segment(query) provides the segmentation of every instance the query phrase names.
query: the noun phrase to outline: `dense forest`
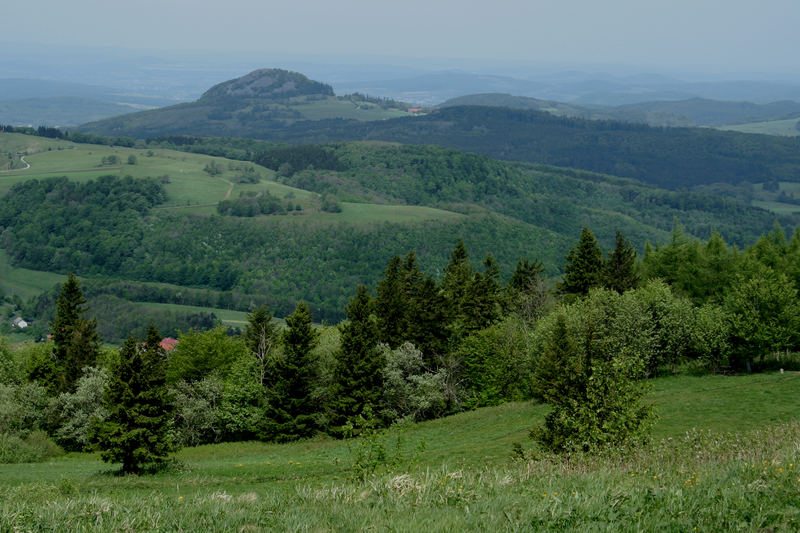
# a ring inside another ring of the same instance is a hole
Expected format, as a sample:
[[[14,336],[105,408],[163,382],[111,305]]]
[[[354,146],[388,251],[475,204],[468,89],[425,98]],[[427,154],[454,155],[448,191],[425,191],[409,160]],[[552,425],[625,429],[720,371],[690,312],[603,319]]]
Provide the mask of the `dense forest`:
[[[102,449],[107,457],[138,473],[143,462],[160,461],[173,446],[250,439],[286,442],[322,432],[344,438],[403,420],[421,420],[513,400],[533,399],[551,404],[554,409],[532,433],[541,446],[556,451],[585,450],[645,441],[653,413],[642,401],[649,377],[679,373],[756,371],[777,366],[793,368],[798,364],[790,353],[800,348],[800,311],[797,288],[800,277],[800,230],[789,239],[778,225],[743,252],[728,246],[718,234],[705,241],[689,238],[677,227],[668,243],[647,250],[641,260],[628,240],[618,232],[613,247],[605,252],[587,227],[567,255],[562,279],[552,287],[537,260],[519,259],[507,284],[500,281],[498,264],[491,254],[476,262],[460,240],[451,251],[440,281],[420,268],[415,252],[390,258],[373,287],[357,284],[343,312],[347,318],[336,327],[312,328],[313,312],[301,301],[280,328],[267,307],[259,304],[251,313],[241,336],[221,328],[183,331],[174,350],[165,352],[152,325],[142,345],[131,336],[120,351],[100,348],[93,311],[73,275],[58,290],[52,322],[53,340],[12,350],[0,344],[0,396],[9,408],[0,419],[0,432],[19,446],[18,454],[35,454],[49,438],[68,450]],[[146,409],[157,400],[163,420],[149,429],[161,452],[129,464],[111,435],[116,431],[134,431],[118,409]],[[128,401],[114,391],[134,384],[159,394]]]
[[[630,180],[582,171],[499,161],[446,148],[364,143],[275,147],[254,141],[176,137],[162,139],[144,146],[182,146],[205,152],[233,155],[276,170],[275,179],[287,185],[319,193],[318,199],[300,201],[261,190],[218,202],[215,215],[183,214],[180,210],[154,209],[167,198],[162,181],[106,177],[80,184],[60,177],[19,183],[0,199],[0,242],[16,266],[106,279],[108,295],[127,298],[116,289],[123,281],[139,286],[132,300],[187,304],[248,311],[257,300],[265,301],[280,317],[289,314],[298,300],[306,299],[318,320],[339,322],[352,285],[359,279],[372,279],[381,271],[385,256],[417,250],[421,267],[440,277],[447,262],[446,250],[457,236],[463,236],[467,245],[481,255],[492,251],[499,261],[501,277],[508,280],[517,257],[538,256],[549,275],[557,275],[571,238],[584,224],[598,228],[598,240],[611,246],[618,229],[643,249],[645,242],[664,243],[677,219],[691,235],[707,238],[716,230],[726,241],[743,247],[771,228],[776,220],[788,228],[798,225],[797,216],[780,216],[748,205],[750,187],[688,191],[667,191]],[[377,214],[369,224],[349,219],[348,207],[366,204],[422,206],[440,209],[442,215],[415,222],[400,222]],[[146,283],[170,284],[155,290]],[[261,180],[254,171],[246,179]]]
[[[656,128],[643,125],[611,121],[597,121],[556,116],[545,112],[491,107],[457,106],[440,109],[424,116],[372,121],[360,121],[343,119],[305,120],[237,131],[210,128],[207,123],[186,126],[179,123],[161,124],[157,130],[125,125],[125,117],[113,119],[120,123],[111,128],[96,126],[83,128],[84,133],[145,138],[170,135],[192,135],[226,137],[247,137],[281,143],[304,144],[359,140],[372,140],[444,146],[488,155],[499,159],[531,162],[582,169],[633,178],[669,189],[688,188],[698,185],[716,183],[760,182],[770,179],[797,181],[800,174],[800,140],[793,138],[745,134],[701,128]]]

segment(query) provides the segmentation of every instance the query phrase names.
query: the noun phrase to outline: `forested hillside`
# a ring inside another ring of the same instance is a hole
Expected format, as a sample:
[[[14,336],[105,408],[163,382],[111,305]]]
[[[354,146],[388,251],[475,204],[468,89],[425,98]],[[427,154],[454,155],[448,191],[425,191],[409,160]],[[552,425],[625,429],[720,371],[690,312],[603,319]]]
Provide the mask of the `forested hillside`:
[[[95,167],[77,182],[62,177],[25,180],[25,171],[16,171],[9,180],[19,181],[0,200],[1,244],[17,267],[109,279],[109,287],[122,279],[134,284],[124,291],[109,289],[106,293],[115,297],[245,311],[258,301],[266,301],[280,317],[289,313],[298,299],[306,299],[318,320],[338,321],[354,284],[377,280],[387,256],[417,250],[421,267],[438,277],[457,238],[461,237],[478,258],[493,252],[502,277],[508,279],[518,258],[540,259],[549,275],[558,275],[570,242],[584,224],[596,228],[601,243],[610,246],[618,229],[642,249],[646,241],[664,243],[677,219],[691,234],[706,238],[716,229],[728,242],[745,246],[770,229],[777,219],[788,228],[797,225],[797,215],[780,216],[748,205],[747,200],[712,193],[669,191],[610,176],[551,167],[507,163],[450,149],[375,143],[271,148],[262,144],[205,140],[203,150],[252,158],[253,164],[169,151],[152,142],[138,149],[80,145],[43,139],[63,149],[27,156],[33,167],[65,168],[71,160],[131,162],[116,168]],[[7,134],[19,144],[27,138],[42,144],[42,138]],[[158,291],[145,287],[150,281],[165,284]],[[131,172],[147,180],[119,177]],[[183,168],[191,164],[199,169],[190,174]]]
[[[361,140],[376,140],[414,144],[437,145],[488,155],[495,158],[577,168],[636,179],[670,189],[687,188],[705,184],[800,180],[800,140],[697,128],[663,128],[623,122],[556,116],[545,111],[473,106],[446,107],[420,116],[407,116],[407,107],[393,102],[356,95],[335,98],[329,86],[310,80],[303,75],[275,69],[264,69],[214,87],[196,102],[121,116],[84,125],[79,131],[91,134],[145,138],[184,135],[218,137],[245,137],[281,143],[306,144]],[[779,103],[771,106],[715,105],[706,102],[690,101],[672,104],[642,104],[617,110],[621,118],[685,112],[713,121],[720,116],[791,112],[792,105]],[[578,108],[536,101],[536,107],[567,115],[580,114]],[[604,118],[594,111],[581,116]],[[686,124],[680,120],[668,124]],[[607,118],[618,117],[612,112]]]

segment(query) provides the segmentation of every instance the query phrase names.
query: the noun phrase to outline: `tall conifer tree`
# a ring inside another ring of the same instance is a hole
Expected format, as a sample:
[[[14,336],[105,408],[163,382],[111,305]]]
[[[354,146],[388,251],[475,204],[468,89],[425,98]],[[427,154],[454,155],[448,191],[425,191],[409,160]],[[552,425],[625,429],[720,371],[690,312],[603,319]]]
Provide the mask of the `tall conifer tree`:
[[[558,285],[559,292],[566,295],[586,295],[591,288],[602,285],[602,277],[604,264],[602,251],[595,237],[587,227],[583,227],[579,242],[569,253],[566,258],[567,262],[564,267],[564,275],[562,280]]]
[[[293,313],[286,320],[287,329],[283,333],[284,356],[277,364],[276,379],[268,394],[268,406],[265,414],[264,435],[266,439],[282,442],[289,441],[311,436],[317,428],[316,417],[319,410],[316,402],[312,396],[313,387],[316,380],[316,371],[312,352],[318,341],[318,334],[313,330],[311,313],[306,303],[300,302]]]
[[[119,359],[112,371],[111,379],[103,401],[110,416],[96,426],[94,436],[102,451],[103,461],[122,463],[122,473],[139,474],[149,468],[157,468],[163,465],[169,452],[174,449],[169,432],[169,422],[171,418],[171,405],[166,384],[166,353],[160,345],[161,338],[154,326],[150,326],[144,344],[139,343],[133,336],[129,338],[120,351]]]
[[[384,279],[379,282],[376,289],[377,295],[375,302],[375,311],[378,321],[378,328],[380,341],[395,349],[405,341],[407,329],[407,320],[409,293],[410,288],[406,282],[403,262],[399,256],[394,256],[389,262],[384,272]]]
[[[56,317],[50,325],[54,343],[53,355],[55,376],[43,379],[54,392],[73,392],[77,381],[84,367],[93,365],[99,353],[99,338],[96,331],[96,319],[88,320],[84,316],[88,309],[85,305],[87,301],[83,295],[76,277],[70,273],[66,281],[62,286],[56,301]]]
[[[357,426],[358,415],[370,421],[380,409],[383,381],[382,371],[385,363],[384,359],[377,347],[379,337],[376,320],[373,314],[373,303],[367,288],[360,284],[355,295],[346,308],[347,321],[341,326],[341,347],[338,353],[334,374],[333,398],[331,406],[333,432],[342,434],[345,425],[349,422]]]
[[[639,277],[636,268],[636,251],[629,241],[623,237],[624,236],[617,230],[614,250],[610,251],[604,269],[604,286],[619,293],[623,293],[628,290],[636,288],[639,283]]]

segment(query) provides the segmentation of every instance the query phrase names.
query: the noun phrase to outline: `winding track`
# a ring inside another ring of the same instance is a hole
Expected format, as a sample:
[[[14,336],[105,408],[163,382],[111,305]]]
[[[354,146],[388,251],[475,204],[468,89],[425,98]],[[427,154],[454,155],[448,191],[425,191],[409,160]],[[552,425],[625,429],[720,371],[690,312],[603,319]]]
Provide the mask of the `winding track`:
[[[9,172],[23,171],[24,170],[30,169],[31,165],[23,158],[26,156],[20,156],[20,161],[26,164],[24,165],[27,165],[23,168],[17,169],[12,169],[1,171],[0,172],[6,173]]]

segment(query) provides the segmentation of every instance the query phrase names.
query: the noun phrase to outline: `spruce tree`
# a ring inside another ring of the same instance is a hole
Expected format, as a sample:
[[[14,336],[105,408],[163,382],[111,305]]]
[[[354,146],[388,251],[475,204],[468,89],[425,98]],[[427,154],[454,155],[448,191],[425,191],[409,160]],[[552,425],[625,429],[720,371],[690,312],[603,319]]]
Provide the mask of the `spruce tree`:
[[[543,402],[555,405],[567,398],[581,398],[581,377],[583,373],[581,351],[569,332],[564,312],[559,312],[556,317],[556,322],[552,334],[545,344],[543,351],[537,362],[533,376],[532,385],[533,396]]]
[[[312,327],[312,317],[306,302],[300,302],[293,313],[286,320],[287,329],[283,333],[284,358],[278,360],[275,381],[268,393],[268,403],[265,415],[263,434],[266,439],[281,442],[291,441],[311,436],[317,428],[316,418],[319,410],[316,402],[312,396],[316,375],[315,363],[312,352],[318,341],[318,335]]]
[[[149,327],[145,341],[142,345],[133,337],[129,337],[120,351],[119,359],[113,368],[109,385],[104,398],[105,406],[109,414],[107,419],[95,426],[94,439],[102,451],[101,456],[104,461],[122,463],[122,472],[128,474],[139,474],[149,469],[156,469],[164,465],[168,453],[174,449],[170,438],[169,425],[171,418],[171,405],[166,384],[166,353],[160,345],[161,338],[154,326]]]
[[[559,293],[566,295],[586,295],[591,288],[602,285],[602,277],[604,265],[602,251],[593,234],[587,227],[583,227],[579,242],[569,253],[566,258],[567,262],[564,267],[564,275],[562,280],[558,285]]]
[[[500,318],[502,307],[502,299],[501,286],[499,282],[499,269],[492,255],[488,254],[484,263],[485,273],[475,273],[469,283],[461,306],[463,325],[466,332],[471,332],[487,327]]]
[[[359,285],[356,294],[346,308],[347,321],[340,326],[341,336],[341,346],[338,352],[334,375],[331,425],[333,434],[343,435],[347,424],[352,424],[357,430],[362,422],[358,417],[369,423],[373,422],[381,404],[383,380],[382,373],[385,362],[381,352],[377,348],[379,337],[376,320],[373,314],[373,302],[365,285]]]
[[[544,270],[542,263],[538,260],[531,262],[520,258],[506,288],[506,303],[509,310],[515,312],[526,321],[531,321],[540,317],[543,312],[547,297],[543,276]]]
[[[444,355],[448,349],[450,334],[446,300],[433,278],[428,277],[423,279],[413,292],[408,306],[408,330],[406,340],[410,341],[422,352],[425,365],[429,370],[433,370],[437,365],[438,358]]]
[[[398,348],[405,340],[407,329],[408,286],[401,258],[395,255],[389,262],[384,272],[384,279],[379,282],[376,288],[377,296],[375,302],[375,312],[378,322],[378,328],[380,341],[387,344],[392,348]]]
[[[77,381],[84,367],[94,365],[99,352],[99,338],[96,331],[96,319],[88,320],[83,316],[88,310],[85,299],[75,276],[70,273],[66,281],[62,286],[56,301],[56,316],[50,326],[54,342],[53,356],[55,376],[42,377],[53,393],[73,392]]]
[[[615,248],[609,252],[608,258],[605,264],[603,276],[604,280],[604,286],[621,294],[630,289],[636,288],[639,283],[639,278],[636,269],[636,251],[629,241],[623,237],[624,236],[617,230],[616,235]]]

